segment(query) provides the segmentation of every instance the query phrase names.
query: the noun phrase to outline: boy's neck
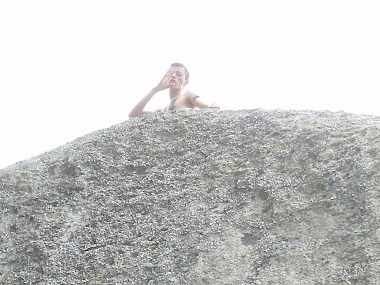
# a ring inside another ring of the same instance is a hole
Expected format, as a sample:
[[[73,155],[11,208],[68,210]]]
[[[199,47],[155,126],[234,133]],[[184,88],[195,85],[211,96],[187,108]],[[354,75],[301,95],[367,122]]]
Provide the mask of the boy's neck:
[[[181,91],[183,90],[180,89],[170,89],[169,92],[170,100],[171,100],[180,96],[181,95]]]

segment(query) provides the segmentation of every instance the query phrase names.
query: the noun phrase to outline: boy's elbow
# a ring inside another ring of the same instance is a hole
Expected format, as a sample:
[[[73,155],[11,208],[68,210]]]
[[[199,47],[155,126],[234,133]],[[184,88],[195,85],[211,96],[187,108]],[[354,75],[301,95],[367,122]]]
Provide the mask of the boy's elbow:
[[[128,116],[130,118],[134,118],[139,116],[139,115],[133,112],[130,112]]]

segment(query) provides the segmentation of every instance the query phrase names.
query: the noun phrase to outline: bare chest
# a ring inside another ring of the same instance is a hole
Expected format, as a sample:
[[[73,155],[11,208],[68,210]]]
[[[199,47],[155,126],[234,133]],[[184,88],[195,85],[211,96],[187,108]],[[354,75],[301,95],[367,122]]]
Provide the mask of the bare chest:
[[[183,96],[176,98],[172,99],[169,103],[165,108],[164,110],[167,111],[177,110],[185,108],[194,108],[194,106],[184,97]]]

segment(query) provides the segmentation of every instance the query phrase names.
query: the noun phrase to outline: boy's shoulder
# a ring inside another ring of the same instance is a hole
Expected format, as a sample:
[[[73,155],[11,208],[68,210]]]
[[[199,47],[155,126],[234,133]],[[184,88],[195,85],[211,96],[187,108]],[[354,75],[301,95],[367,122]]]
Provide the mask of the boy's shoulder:
[[[187,91],[183,94],[183,96],[184,98],[190,101],[192,101],[196,99],[197,98],[198,98],[200,97],[193,92],[194,91],[189,90]]]

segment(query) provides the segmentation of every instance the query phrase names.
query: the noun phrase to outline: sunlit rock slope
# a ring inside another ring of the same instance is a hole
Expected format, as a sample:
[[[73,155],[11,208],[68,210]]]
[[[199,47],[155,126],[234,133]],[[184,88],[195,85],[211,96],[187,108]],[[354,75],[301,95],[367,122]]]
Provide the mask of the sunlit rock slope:
[[[112,127],[92,133],[54,150],[0,171],[0,284],[293,284],[380,284],[380,117],[327,112],[246,110],[238,111],[199,111],[185,110],[172,113],[161,113],[133,119]]]

